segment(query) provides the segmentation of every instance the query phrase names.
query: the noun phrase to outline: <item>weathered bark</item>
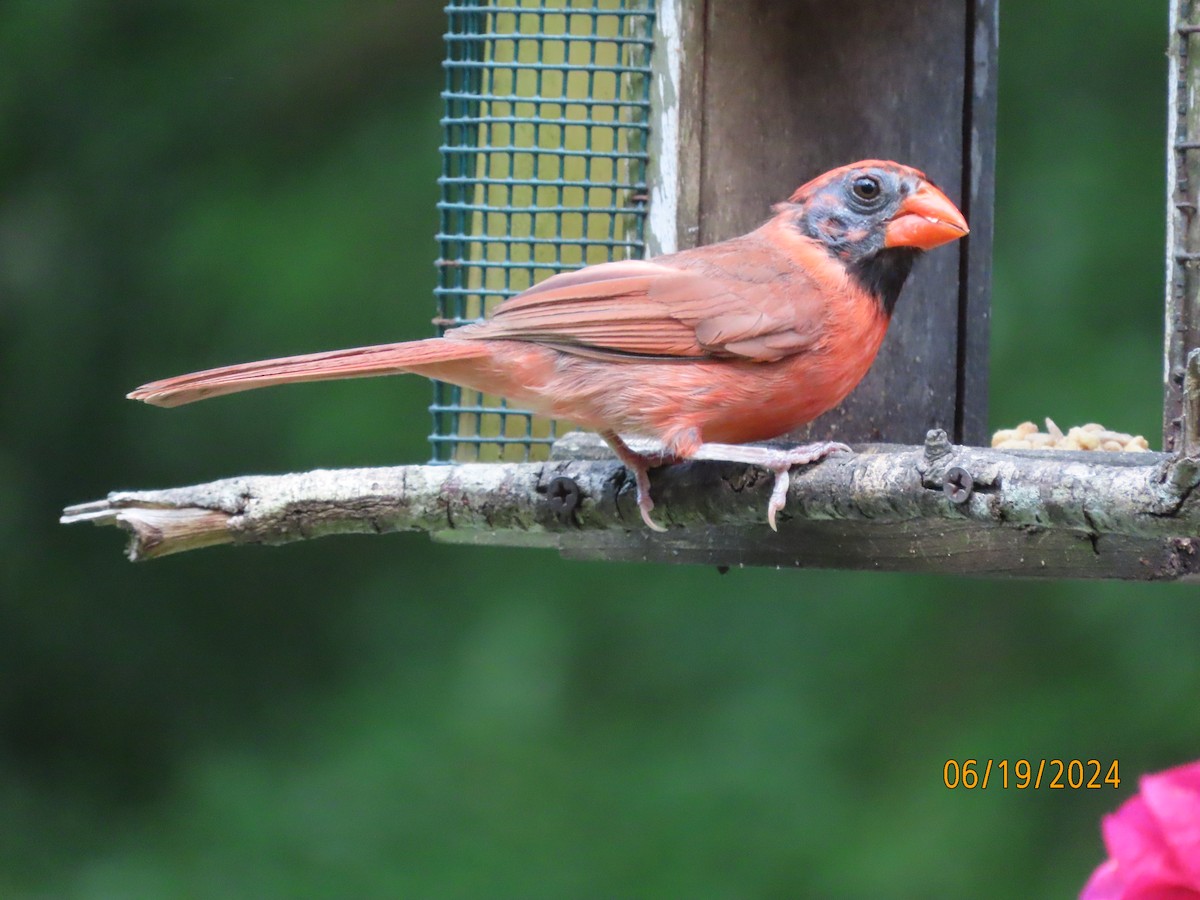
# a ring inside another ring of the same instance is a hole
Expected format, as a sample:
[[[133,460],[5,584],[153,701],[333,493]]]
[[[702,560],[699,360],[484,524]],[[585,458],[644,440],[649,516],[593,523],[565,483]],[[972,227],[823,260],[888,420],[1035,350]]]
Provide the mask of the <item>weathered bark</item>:
[[[570,435],[556,445],[555,457],[546,463],[409,466],[240,477],[176,489],[114,493],[104,500],[67,508],[61,521],[119,525],[131,532],[130,559],[145,559],[222,543],[284,543],[335,534],[422,530],[446,541],[556,547],[566,555],[626,559],[1083,577],[1179,578],[1200,570],[1200,502],[1194,489],[1200,474],[1200,462],[1156,453],[1129,454],[1004,451],[950,445],[941,431],[933,431],[924,447],[872,445],[795,472],[778,536],[764,524],[772,476],[750,466],[692,462],[654,472],[655,517],[671,527],[667,535],[653,535],[641,526],[627,473],[592,435]]]

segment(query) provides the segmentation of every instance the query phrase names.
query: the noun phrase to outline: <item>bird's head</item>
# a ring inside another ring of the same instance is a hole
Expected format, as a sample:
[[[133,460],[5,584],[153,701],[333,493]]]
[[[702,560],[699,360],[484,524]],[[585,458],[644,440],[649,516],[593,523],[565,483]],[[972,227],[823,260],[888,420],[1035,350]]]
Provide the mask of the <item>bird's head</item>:
[[[867,160],[829,171],[797,189],[788,202],[776,207],[804,236],[822,245],[831,256],[841,261],[859,282],[880,300],[889,315],[916,257],[922,252],[968,235],[968,225],[958,208],[921,171],[892,162]]]

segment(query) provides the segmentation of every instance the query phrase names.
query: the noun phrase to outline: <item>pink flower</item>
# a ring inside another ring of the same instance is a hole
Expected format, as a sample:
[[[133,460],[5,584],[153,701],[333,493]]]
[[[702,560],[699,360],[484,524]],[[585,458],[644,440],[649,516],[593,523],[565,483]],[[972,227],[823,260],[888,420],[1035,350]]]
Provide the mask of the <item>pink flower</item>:
[[[1103,836],[1110,858],[1097,868],[1080,895],[1080,900],[1200,900],[1200,761],[1140,778],[1140,794],[1125,802],[1115,813],[1105,816],[1102,822]]]

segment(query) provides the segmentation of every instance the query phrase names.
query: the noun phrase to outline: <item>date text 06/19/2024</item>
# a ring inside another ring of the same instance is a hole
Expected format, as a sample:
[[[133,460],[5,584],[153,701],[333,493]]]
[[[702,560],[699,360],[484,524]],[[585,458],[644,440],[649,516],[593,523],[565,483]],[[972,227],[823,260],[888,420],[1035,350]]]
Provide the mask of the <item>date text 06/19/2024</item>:
[[[943,768],[943,781],[946,789],[985,789],[989,787],[1014,788],[1019,790],[1038,789],[1089,789],[1118,788],[1120,783],[1118,760],[1105,763],[1096,759],[1044,759],[985,759],[968,758],[963,760],[948,759]]]

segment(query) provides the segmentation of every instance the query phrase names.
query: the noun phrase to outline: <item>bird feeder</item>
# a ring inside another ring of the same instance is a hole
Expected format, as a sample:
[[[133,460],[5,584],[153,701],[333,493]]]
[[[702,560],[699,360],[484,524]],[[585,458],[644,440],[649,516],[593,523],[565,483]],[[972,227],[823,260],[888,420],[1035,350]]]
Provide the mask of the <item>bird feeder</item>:
[[[986,373],[991,231],[997,0],[911,0],[892,4],[795,0],[453,0],[448,17],[437,323],[444,329],[480,317],[503,299],[556,272],[615,259],[650,256],[726,239],[753,229],[798,185],[819,173],[860,158],[890,158],[922,168],[959,203],[972,225],[971,237],[924,259],[907,286],[883,349],[866,379],[844,404],[790,437],[815,440],[920,442],[930,428],[943,428],[959,442],[982,443],[986,424]],[[435,461],[542,459],[561,428],[509,406],[503,399],[438,383],[433,401]]]
[[[752,230],[798,183],[857,158],[891,158],[923,169],[966,213],[972,233],[921,260],[905,287],[881,352],[867,377],[844,403],[789,438],[849,442],[859,452],[809,467],[792,479],[792,513],[776,535],[764,525],[765,481],[752,465],[700,463],[657,468],[651,488],[673,528],[651,533],[639,520],[624,467],[587,440],[492,397],[447,385],[435,388],[433,462],[471,463],[244,477],[173,490],[120,493],[66,510],[63,520],[122,525],[133,534],[129,555],[140,559],[218,543],[280,543],[324,534],[422,529],[442,541],[550,547],[576,557],[1006,575],[1177,580],[1200,577],[1200,115],[1192,100],[1200,91],[1200,0],[1171,0],[1169,155],[1164,454],[984,449],[996,86],[997,0],[450,0],[448,16],[437,325],[443,330],[479,318],[504,299],[561,270],[705,245]]]

